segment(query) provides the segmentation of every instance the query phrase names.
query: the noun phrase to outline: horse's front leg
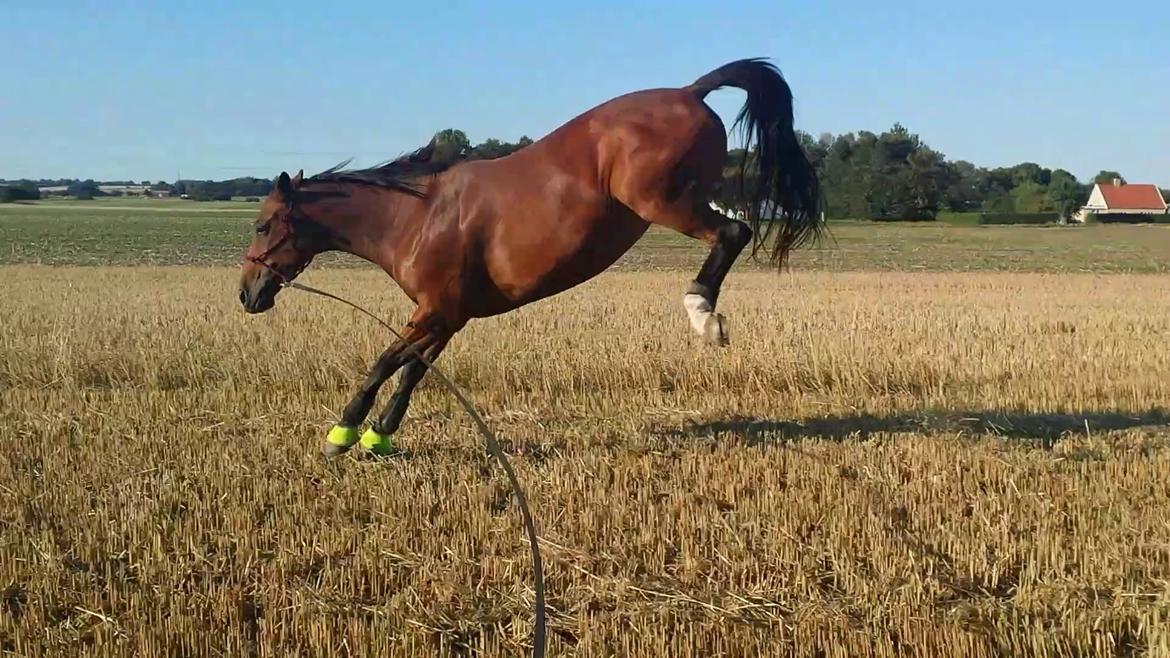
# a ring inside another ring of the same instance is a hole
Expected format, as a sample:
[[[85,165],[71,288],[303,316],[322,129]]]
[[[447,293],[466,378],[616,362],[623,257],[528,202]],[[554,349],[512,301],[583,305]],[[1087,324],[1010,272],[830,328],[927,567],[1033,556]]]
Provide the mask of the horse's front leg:
[[[361,445],[376,454],[388,454],[392,449],[391,437],[399,428],[410,403],[412,394],[425,375],[428,367],[420,358],[414,357],[403,366],[397,388],[378,417],[362,437]],[[447,339],[441,339],[429,347],[424,353],[426,360],[433,364],[447,344]]]
[[[361,437],[357,427],[365,420],[373,405],[380,387],[403,366],[415,360],[418,353],[424,353],[434,345],[445,341],[441,334],[435,331],[417,314],[402,333],[402,338],[394,341],[381,355],[362,384],[342,412],[339,423],[331,429],[322,448],[323,453],[328,456],[335,456],[343,453],[360,441],[372,444],[365,446],[375,451],[384,448],[374,442],[375,437]]]

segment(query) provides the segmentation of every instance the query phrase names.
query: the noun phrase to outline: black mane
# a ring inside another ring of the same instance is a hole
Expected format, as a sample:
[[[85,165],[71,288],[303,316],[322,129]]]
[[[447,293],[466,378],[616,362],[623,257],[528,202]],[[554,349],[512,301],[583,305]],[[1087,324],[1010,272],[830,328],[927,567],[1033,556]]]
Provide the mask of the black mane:
[[[344,161],[307,179],[306,183],[321,182],[365,184],[393,190],[421,198],[425,196],[425,191],[414,179],[443,172],[458,162],[458,160],[432,160],[436,143],[433,139],[429,144],[396,159],[367,168],[347,170],[343,169],[351,160]]]

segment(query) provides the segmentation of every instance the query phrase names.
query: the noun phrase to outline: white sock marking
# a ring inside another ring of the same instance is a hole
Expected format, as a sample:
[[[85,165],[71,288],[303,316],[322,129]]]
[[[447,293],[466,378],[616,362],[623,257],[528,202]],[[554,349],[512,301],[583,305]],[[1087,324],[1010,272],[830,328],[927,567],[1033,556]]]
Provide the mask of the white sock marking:
[[[691,325],[697,334],[703,337],[706,319],[712,315],[713,309],[707,300],[698,294],[693,293],[689,293],[684,296],[683,304],[688,314]]]

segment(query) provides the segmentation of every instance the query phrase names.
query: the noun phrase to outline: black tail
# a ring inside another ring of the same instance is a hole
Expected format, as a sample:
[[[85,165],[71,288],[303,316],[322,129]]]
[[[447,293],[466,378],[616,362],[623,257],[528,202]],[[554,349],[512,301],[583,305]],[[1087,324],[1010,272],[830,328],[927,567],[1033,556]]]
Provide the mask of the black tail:
[[[747,99],[737,116],[733,129],[739,128],[744,141],[745,155],[740,167],[739,177],[742,190],[754,141],[759,171],[754,187],[748,196],[750,204],[747,212],[754,235],[752,256],[765,243],[776,223],[780,228],[770,259],[782,268],[791,250],[819,237],[824,230],[820,210],[820,193],[817,175],[800,144],[793,127],[793,100],[791,90],[777,68],[759,58],[731,62],[699,78],[690,86],[702,98],[712,91],[725,86],[737,87],[747,92]],[[764,213],[777,219],[765,221]]]

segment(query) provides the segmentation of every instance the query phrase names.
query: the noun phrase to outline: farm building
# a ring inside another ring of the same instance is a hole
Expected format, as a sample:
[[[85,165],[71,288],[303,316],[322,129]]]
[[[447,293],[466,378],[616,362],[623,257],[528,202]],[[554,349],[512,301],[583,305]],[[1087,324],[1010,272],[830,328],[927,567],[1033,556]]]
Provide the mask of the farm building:
[[[1155,215],[1167,215],[1168,207],[1158,187],[1152,184],[1127,184],[1116,178],[1110,183],[1096,183],[1086,204],[1078,214],[1077,220],[1083,222],[1092,214],[1102,221],[1127,221],[1132,222],[1155,221]]]

